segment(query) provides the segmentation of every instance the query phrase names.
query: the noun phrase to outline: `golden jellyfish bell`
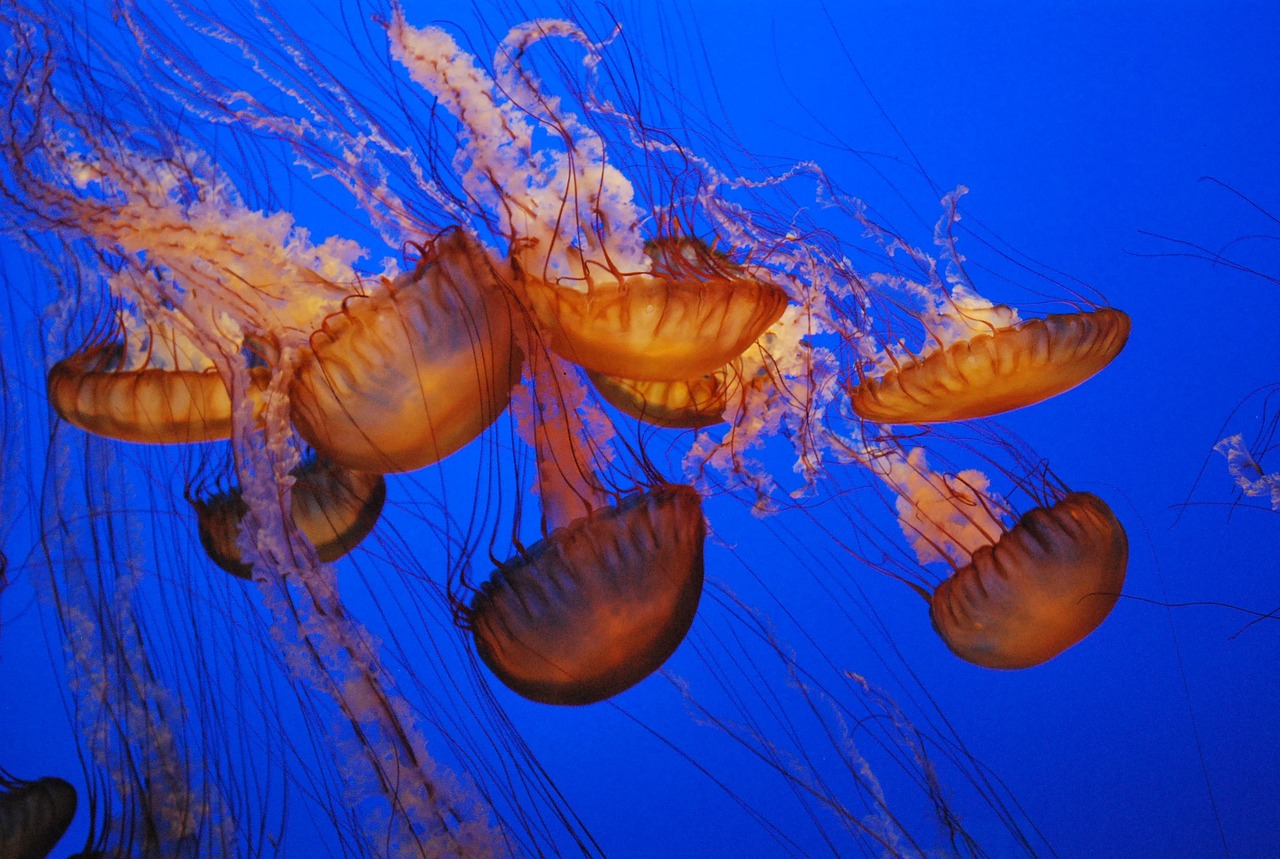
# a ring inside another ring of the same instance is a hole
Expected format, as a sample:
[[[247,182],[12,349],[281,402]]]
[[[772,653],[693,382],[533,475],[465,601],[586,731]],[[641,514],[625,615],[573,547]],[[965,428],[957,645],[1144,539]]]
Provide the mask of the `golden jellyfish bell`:
[[[232,423],[232,402],[222,379],[214,370],[176,370],[152,368],[121,370],[126,348],[122,342],[96,344],[56,363],[47,375],[48,400],[58,415],[69,423],[93,434],[124,441],[154,444],[192,443],[230,438]],[[268,382],[268,371],[256,367],[250,371],[255,415],[260,414],[262,406],[261,394]]]
[[[527,699],[547,704],[582,705],[601,701],[628,689],[658,669],[682,642],[696,614],[703,582],[705,524],[697,491],[686,485],[661,485],[623,500],[617,507],[600,508],[556,530],[520,556],[500,566],[470,602],[469,621],[480,658],[506,686]]]
[[[477,242],[457,228],[438,236],[419,267],[372,297],[354,297],[312,337],[312,352],[302,363],[290,389],[293,421],[299,433],[322,455],[349,468],[380,473],[410,471],[438,461],[471,442],[505,410],[520,370],[520,351],[514,340],[510,308],[495,264]]]
[[[639,381],[608,376],[588,371],[588,376],[602,398],[623,413],[640,421],[665,428],[684,429],[702,428],[725,422],[724,413],[730,402],[741,390],[741,361],[736,360],[707,375],[688,380],[673,382]]]
[[[890,370],[882,379],[864,379],[851,393],[853,409],[861,418],[885,424],[925,424],[987,417],[1031,405],[1072,389],[1100,371],[1116,357],[1125,345],[1132,325],[1128,316],[1117,309],[1103,308],[1088,312],[1050,315],[977,335]]]
[[[1089,493],[1071,493],[1051,507],[1031,509],[993,545],[976,549],[970,562],[940,584],[932,596],[930,612],[935,629],[955,655],[978,666],[1000,669],[1022,669],[1046,662],[1082,640],[1101,624],[1116,603],[1124,584],[1129,544],[1124,529],[1104,501]]]
[[[325,563],[334,561],[350,552],[371,533],[381,514],[386,495],[386,484],[382,475],[348,470],[318,457],[294,470],[295,481],[291,494],[291,510],[294,523],[315,548],[318,559]],[[242,522],[248,508],[238,488],[203,499],[190,499],[197,514],[197,529],[201,543],[209,557],[222,569],[240,578],[251,579],[251,566],[242,560],[239,544]]]
[[[626,276],[612,275],[591,283],[584,291],[543,281],[517,265],[517,271],[534,316],[551,350],[593,373],[638,381],[682,382],[715,372],[743,353],[760,335],[781,317],[789,301],[783,288],[747,274],[741,267],[718,260],[708,251],[690,253],[684,248],[701,246],[692,239],[669,239],[648,245],[654,258],[654,273]]]

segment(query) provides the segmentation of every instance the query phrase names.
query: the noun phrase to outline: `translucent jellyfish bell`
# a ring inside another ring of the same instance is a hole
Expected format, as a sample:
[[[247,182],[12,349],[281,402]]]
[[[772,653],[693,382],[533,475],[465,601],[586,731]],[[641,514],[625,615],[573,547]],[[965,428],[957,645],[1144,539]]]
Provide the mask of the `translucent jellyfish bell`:
[[[930,614],[935,630],[957,656],[976,665],[1000,669],[1021,669],[1046,662],[1087,637],[1107,617],[1119,598],[1124,583],[1128,553],[1127,535],[1107,504],[1090,493],[1071,493],[1050,507],[1031,509],[993,545],[977,549],[969,563],[939,585],[930,600]]]
[[[1030,510],[1008,528],[997,513],[1005,504],[987,493],[988,480],[980,471],[965,471],[952,477],[929,470],[922,447],[904,455],[889,446],[863,451],[862,461],[896,491],[900,525],[923,563],[949,560],[955,572],[932,588],[909,582],[929,603],[934,628],[952,652],[968,662],[988,668],[1021,669],[1044,663],[1081,641],[1102,623],[1118,600],[1124,584],[1128,554],[1127,534],[1108,506],[1093,494],[1069,492],[1052,504]]]
[[[734,396],[741,390],[742,362],[735,359],[731,364],[694,379],[675,382],[637,381],[587,372],[600,396],[620,411],[640,421],[661,427],[683,429],[708,427],[725,421],[724,413]]]
[[[604,439],[588,437],[582,415],[584,390],[573,369],[546,354],[535,373],[534,414],[540,492],[547,536],[503,565],[480,588],[463,614],[482,660],[505,685],[526,698],[547,704],[580,705],[605,700],[636,684],[660,667],[682,642],[696,614],[703,584],[705,527],[699,494],[689,486],[662,484],[613,504],[596,486],[582,451],[603,451]]]
[[[125,441],[156,444],[188,443],[226,439],[231,435],[232,404],[224,382],[215,369],[193,370],[155,368],[123,369],[127,347],[119,341],[93,345],[53,365],[47,376],[48,400],[58,415],[73,425],[98,435]],[[255,397],[255,413],[261,410],[260,392],[266,385],[266,370],[251,371]]]
[[[294,523],[313,545],[320,562],[332,562],[352,551],[373,529],[379,519],[386,497],[385,479],[380,475],[349,470],[319,458],[315,458],[293,471],[295,479],[291,493],[291,507]],[[190,499],[196,511],[198,534],[205,551],[219,567],[240,578],[251,578],[251,566],[243,562],[239,545],[242,522],[248,508],[237,488],[205,498],[194,497]]]
[[[312,354],[303,360],[291,387],[292,417],[297,430],[318,452],[335,462],[354,469],[380,473],[410,471],[440,460],[472,441],[504,411],[519,372],[520,352],[514,341],[508,298],[501,285],[502,276],[484,249],[462,231],[454,228],[437,238],[416,270],[368,297],[353,297],[311,337]]]
[[[644,274],[620,278],[615,282],[594,282],[586,291],[551,284],[526,275],[522,281],[534,314],[553,351],[595,373],[640,381],[680,382],[715,372],[737,357],[784,313],[787,301],[786,292],[772,283],[745,277],[730,277],[711,271],[677,278]]]
[[[1102,308],[1093,311],[1053,315],[979,333],[891,369],[880,379],[864,378],[851,394],[853,408],[861,418],[885,424],[924,424],[986,417],[1021,408],[1060,394],[1086,381],[1112,361],[1126,343],[1130,328],[1130,318],[1118,309]]]

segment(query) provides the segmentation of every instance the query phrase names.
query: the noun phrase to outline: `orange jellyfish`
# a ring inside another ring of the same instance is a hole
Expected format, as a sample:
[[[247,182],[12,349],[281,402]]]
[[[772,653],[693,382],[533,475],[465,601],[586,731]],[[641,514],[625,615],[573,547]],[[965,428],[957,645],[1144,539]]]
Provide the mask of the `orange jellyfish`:
[[[1000,328],[994,327],[902,363],[878,378],[865,377],[851,393],[853,408],[861,418],[887,424],[924,424],[986,417],[1028,406],[1072,389],[1096,374],[1120,354],[1130,331],[1130,318],[1118,309],[1102,308],[1073,314],[1055,314]]]
[[[1120,310],[1104,307],[1022,321],[1014,308],[995,304],[978,294],[964,269],[952,230],[958,218],[957,201],[968,190],[962,187],[943,198],[944,213],[935,230],[935,239],[949,265],[950,290],[942,284],[933,259],[877,226],[863,220],[890,250],[905,250],[929,277],[928,285],[897,278],[884,279],[925,302],[926,308],[920,316],[931,344],[917,355],[893,344],[879,352],[870,371],[861,365],[849,387],[853,410],[862,418],[884,424],[928,424],[986,417],[1026,407],[1077,387],[1107,366],[1125,346],[1131,328],[1130,318]]]
[[[42,859],[48,855],[68,828],[74,816],[77,804],[76,790],[69,783],[57,777],[46,777],[29,782],[11,778],[0,772],[0,855],[12,859]]]
[[[987,492],[989,481],[980,471],[968,470],[952,476],[930,471],[921,447],[904,456],[894,447],[862,451],[863,462],[895,490],[900,525],[923,563],[940,560],[951,562],[955,572],[932,589],[908,581],[929,603],[933,627],[952,652],[968,662],[988,668],[1022,669],[1046,662],[1084,639],[1103,622],[1118,600],[1125,578],[1128,554],[1127,534],[1109,507],[1092,493],[1066,492],[1053,503],[1027,511],[1012,527],[1005,527],[998,513],[1005,505]]]
[[[232,403],[223,380],[214,369],[168,369],[151,366],[126,369],[127,349],[125,341],[94,344],[56,363],[47,374],[48,401],[59,416],[75,426],[98,435],[119,440],[144,443],[190,443],[226,439],[231,435]],[[265,388],[267,375],[260,367],[251,371],[256,413],[261,411],[260,393]]]
[[[383,476],[343,468],[316,456],[292,472],[296,479],[291,492],[292,516],[297,529],[310,540],[321,563],[332,562],[352,551],[373,529],[379,519],[386,496],[386,484]],[[248,508],[237,488],[208,497],[188,497],[196,512],[199,539],[206,552],[219,567],[240,578],[251,579],[252,566],[242,560],[239,544],[243,521]]]
[[[410,471],[440,460],[472,441],[504,411],[519,372],[520,356],[514,341],[508,297],[500,285],[507,280],[482,247],[458,228],[441,234],[429,245],[415,271],[383,285],[369,297],[353,297],[311,337],[311,353],[304,358],[290,389],[293,421],[299,433],[322,455],[349,468],[381,473]]]
[[[585,392],[573,368],[548,353],[535,362],[531,408],[536,413],[535,444],[546,537],[500,566],[460,612],[460,620],[472,631],[479,657],[507,687],[526,698],[547,704],[582,705],[607,699],[638,683],[662,665],[683,640],[695,616],[702,589],[705,527],[699,494],[690,487],[663,483],[612,504],[590,475],[584,450],[601,451],[599,439],[592,443],[580,413]]]

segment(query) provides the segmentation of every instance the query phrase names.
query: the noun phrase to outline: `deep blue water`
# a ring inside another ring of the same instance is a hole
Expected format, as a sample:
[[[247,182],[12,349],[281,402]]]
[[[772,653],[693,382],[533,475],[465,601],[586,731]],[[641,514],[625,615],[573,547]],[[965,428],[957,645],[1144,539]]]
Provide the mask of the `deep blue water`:
[[[1063,282],[1086,284],[1133,318],[1131,342],[1110,368],[1075,391],[1001,419],[1072,487],[1106,497],[1129,532],[1131,550],[1125,596],[1096,634],[1047,665],[1017,673],[991,672],[958,662],[935,637],[918,597],[866,566],[825,553],[806,516],[762,526],[730,503],[708,508],[716,534],[707,574],[772,613],[768,587],[841,672],[855,672],[897,694],[909,718],[946,718],[976,761],[998,778],[1051,849],[1061,856],[1274,856],[1280,762],[1278,659],[1280,627],[1251,615],[1280,607],[1280,512],[1240,504],[1215,442],[1230,432],[1257,433],[1265,414],[1256,390],[1280,380],[1280,286],[1260,275],[1280,276],[1280,194],[1280,70],[1274,58],[1280,11],[1267,3],[914,4],[696,3],[663,10],[620,9],[641,81],[688,83],[688,101],[731,123],[740,150],[785,161],[812,159],[914,241],[928,244],[940,194],[965,184],[965,221]],[[607,706],[554,712],[496,693],[606,855],[631,857],[788,855],[763,826],[655,734],[695,751],[706,770],[797,841],[793,852],[831,855],[776,774],[693,720],[669,685],[653,678]],[[17,563],[0,605],[0,764],[20,775],[57,774],[83,785],[59,689],[61,659],[47,611]],[[1035,290],[1055,288],[974,242],[963,249],[978,263],[1012,275],[1019,287],[993,281],[991,294],[1033,305]],[[832,606],[824,584],[853,580],[884,625],[878,628],[860,604],[858,627]],[[18,425],[31,426],[45,406],[36,378],[13,362]],[[1003,835],[959,784],[958,809],[995,856],[1006,855]],[[29,321],[21,262],[9,266],[7,339]],[[310,856],[313,821],[298,802],[282,856]],[[709,671],[692,639],[667,666],[695,684]],[[31,536],[20,523],[5,540],[10,561],[27,557]],[[10,472],[38,484],[46,459],[25,454]],[[695,640],[714,641],[723,633],[714,608],[694,626]],[[409,8],[417,24],[437,18],[466,28],[466,14]],[[406,508],[415,494],[409,479],[391,480],[391,499]],[[1206,253],[1169,238],[1221,253],[1262,275],[1203,260]],[[753,706],[793,693],[780,681]],[[357,553],[357,564],[376,572],[379,557]],[[479,28],[468,31],[481,46],[493,40]],[[819,658],[799,643],[799,662]],[[489,11],[490,26],[515,23]],[[75,850],[70,836],[54,856]],[[1262,465],[1280,471],[1278,453]]]

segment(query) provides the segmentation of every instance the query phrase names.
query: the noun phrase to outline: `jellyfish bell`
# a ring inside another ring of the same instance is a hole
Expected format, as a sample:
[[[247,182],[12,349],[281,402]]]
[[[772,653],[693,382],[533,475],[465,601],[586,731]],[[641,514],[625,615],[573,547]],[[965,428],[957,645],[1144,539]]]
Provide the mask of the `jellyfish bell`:
[[[756,338],[781,317],[787,303],[786,292],[772,283],[751,278],[724,277],[716,274],[678,279],[641,273],[590,284],[585,290],[550,283],[525,274],[520,278],[529,304],[553,351],[595,373],[641,381],[678,382],[713,373],[740,355]]]
[[[716,425],[725,421],[724,413],[741,388],[742,363],[738,358],[715,371],[693,379],[673,382],[641,381],[610,376],[588,371],[587,375],[602,398],[623,413],[639,421],[666,428],[695,429]]]
[[[1127,535],[1108,505],[1090,493],[1073,492],[1050,507],[1031,509],[993,545],[979,548],[968,563],[939,585],[930,599],[930,614],[935,630],[954,654],[975,665],[998,669],[1022,669],[1044,663],[1081,641],[1102,623],[1116,603],[1124,585],[1128,554]]]
[[[678,648],[692,624],[703,588],[705,527],[699,495],[693,488],[661,482],[612,504],[591,466],[612,456],[609,440],[596,423],[577,369],[550,353],[532,349],[530,358],[532,386],[523,391],[518,428],[534,442],[545,537],[500,566],[459,612],[461,622],[471,631],[481,659],[506,686],[528,699],[547,704],[582,705],[610,698],[648,677]]]
[[[291,492],[292,517],[297,528],[312,544],[320,561],[326,563],[334,561],[349,553],[371,533],[379,518],[386,498],[386,485],[383,476],[343,468],[316,456],[293,471],[295,479]],[[200,541],[207,554],[220,568],[242,579],[251,579],[252,567],[243,561],[240,548],[242,526],[248,507],[237,488],[206,497],[192,495],[189,499],[197,514],[197,530]]]
[[[145,366],[129,369],[126,363],[126,344],[122,342],[96,343],[56,363],[47,374],[48,401],[59,417],[87,432],[117,440],[153,444],[191,443],[227,439],[231,434],[233,403],[221,376],[213,367],[198,370]],[[251,372],[251,394],[255,414],[260,414],[268,373],[259,367]]]
[[[1105,502],[1090,493],[1065,492],[1053,503],[1034,507],[1010,527],[1002,521],[1009,504],[989,490],[989,479],[979,470],[966,470],[952,476],[931,470],[922,447],[905,453],[889,445],[870,446],[859,452],[861,461],[893,489],[900,526],[922,564],[940,561],[950,563],[954,573],[934,585],[903,579],[929,602],[933,628],[951,651],[965,661],[988,668],[1021,669],[1045,663],[1084,639],[1104,621],[1118,600],[1124,584],[1128,555],[1128,535]]]
[[[981,332],[888,370],[881,378],[865,377],[851,392],[852,407],[861,418],[885,424],[926,424],[986,417],[1025,407],[1070,390],[1102,370],[1120,353],[1128,338],[1131,325],[1128,315],[1110,307],[1091,311],[1047,316]]]
[[[695,617],[702,589],[705,528],[699,494],[689,486],[664,484],[572,521],[502,565],[480,589],[471,602],[469,621],[481,659],[506,686],[527,699],[547,704],[580,705],[603,701],[633,686],[659,668],[682,642]]]
[[[371,295],[350,298],[311,338],[311,352],[302,361],[290,389],[292,419],[300,435],[324,457],[349,468],[380,473],[411,471],[440,460],[472,441],[504,411],[519,373],[520,351],[514,340],[510,307],[501,283],[506,276],[478,243],[460,229],[449,229],[434,240],[416,270],[380,287]]]
[[[66,831],[74,816],[77,804],[76,790],[71,784],[58,777],[44,777],[30,782],[9,778],[0,772],[0,855],[12,859],[41,859],[48,856]]]

